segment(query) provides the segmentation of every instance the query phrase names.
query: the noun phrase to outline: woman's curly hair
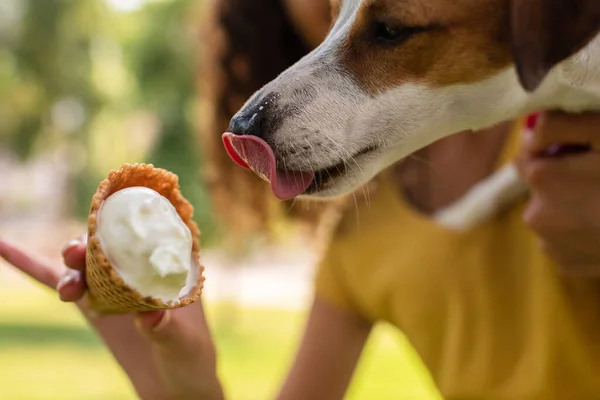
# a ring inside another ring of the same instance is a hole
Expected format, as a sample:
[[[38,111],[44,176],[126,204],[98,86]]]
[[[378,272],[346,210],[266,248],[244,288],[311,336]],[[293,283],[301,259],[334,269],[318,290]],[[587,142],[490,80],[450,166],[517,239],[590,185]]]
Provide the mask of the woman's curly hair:
[[[204,13],[201,66],[199,73],[200,95],[202,103],[200,134],[204,158],[204,173],[216,213],[228,233],[234,233],[238,239],[246,235],[260,233],[270,234],[273,221],[288,219],[307,222],[313,226],[330,207],[324,203],[282,202],[276,200],[267,185],[253,174],[235,165],[229,158],[223,148],[220,135],[227,130],[231,118],[252,94],[311,51],[295,31],[280,0],[204,0]]]

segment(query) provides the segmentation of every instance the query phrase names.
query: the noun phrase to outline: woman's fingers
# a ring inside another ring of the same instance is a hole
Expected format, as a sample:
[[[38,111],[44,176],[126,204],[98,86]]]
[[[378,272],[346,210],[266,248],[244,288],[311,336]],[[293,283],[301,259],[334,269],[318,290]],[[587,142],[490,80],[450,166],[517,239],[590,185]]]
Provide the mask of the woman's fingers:
[[[60,299],[65,302],[75,302],[79,300],[84,296],[86,289],[84,273],[80,271],[76,270],[71,270],[63,276],[60,280],[56,288],[59,294]]]
[[[15,267],[36,280],[52,288],[56,288],[60,294],[60,298],[64,301],[77,301],[82,297],[85,291],[85,281],[83,272],[85,268],[86,243],[84,238],[69,242],[63,249],[63,256],[65,264],[72,270],[65,274],[64,269],[56,266],[50,261],[30,252],[13,242],[0,238],[0,256]]]
[[[199,301],[182,308],[167,310],[161,310],[139,313],[136,317],[135,323],[139,332],[156,344],[163,345],[176,352],[179,351],[185,352],[189,345],[186,341],[190,340],[194,340],[205,335],[208,336],[208,329],[205,320],[201,301]]]
[[[56,287],[62,275],[63,271],[51,262],[22,248],[16,244],[0,237],[0,256],[15,267],[39,282],[52,288]]]
[[[170,310],[159,310],[140,313],[136,316],[135,324],[139,331],[145,336],[150,337],[154,336],[162,330],[172,330],[169,326],[171,318],[171,314]]]
[[[87,244],[87,240],[83,237],[69,242],[62,248],[62,254],[65,265],[69,268],[74,270],[85,271],[85,263]]]
[[[600,114],[593,113],[579,114],[571,114],[559,111],[543,113],[540,117],[536,129],[531,131],[524,135],[523,140],[523,149],[526,156],[531,156],[535,157],[549,148],[554,145],[568,144],[569,145],[589,145],[591,150],[600,150],[600,135],[594,134],[590,134],[590,131],[595,132],[590,127],[598,126],[600,123]]]
[[[62,254],[65,265],[71,270],[62,277],[57,287],[60,299],[66,302],[74,302],[80,300],[84,295],[86,290],[85,273],[86,260],[87,240],[87,235],[83,236],[66,244],[62,250]]]

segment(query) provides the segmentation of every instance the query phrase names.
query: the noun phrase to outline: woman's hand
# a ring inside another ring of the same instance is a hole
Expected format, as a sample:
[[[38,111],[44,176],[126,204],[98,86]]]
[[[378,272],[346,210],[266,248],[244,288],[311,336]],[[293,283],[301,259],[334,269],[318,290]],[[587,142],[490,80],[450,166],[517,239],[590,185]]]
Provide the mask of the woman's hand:
[[[216,374],[216,359],[213,345],[200,300],[187,307],[174,310],[112,316],[97,316],[88,308],[84,295],[86,291],[85,278],[85,261],[86,247],[85,238],[69,242],[62,251],[63,257],[68,272],[6,240],[0,239],[0,256],[20,270],[40,282],[52,288],[56,288],[62,301],[75,302],[85,317],[96,330],[130,378],[136,390],[142,399],[171,400],[203,399],[210,400],[223,398],[221,387]]]
[[[518,163],[521,172],[531,187],[531,198],[527,206],[524,216],[526,223],[539,236],[543,249],[556,260],[566,274],[580,276],[600,276],[600,114],[569,115],[561,112],[551,112],[543,115],[537,125],[535,131],[524,138],[523,151]]]

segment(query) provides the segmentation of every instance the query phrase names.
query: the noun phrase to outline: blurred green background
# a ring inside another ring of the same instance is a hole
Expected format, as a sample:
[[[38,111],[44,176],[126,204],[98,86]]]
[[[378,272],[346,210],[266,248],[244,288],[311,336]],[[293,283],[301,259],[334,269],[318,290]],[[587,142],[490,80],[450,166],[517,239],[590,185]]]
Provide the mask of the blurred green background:
[[[19,241],[57,262],[61,245],[85,229],[84,221],[93,191],[111,168],[117,168],[124,162],[149,162],[178,173],[183,192],[196,207],[196,219],[202,228],[204,245],[213,244],[207,264],[206,301],[219,352],[223,380],[233,400],[266,400],[276,391],[291,361],[306,313],[302,311],[310,298],[311,260],[299,264],[289,261],[302,259],[294,245],[234,268],[220,261],[216,226],[201,175],[202,152],[195,139],[198,95],[196,81],[198,26],[201,2],[196,0],[0,0],[0,8],[0,186],[0,235]],[[54,293],[28,280],[0,261],[0,400],[31,400],[134,399],[133,393],[125,377],[74,308],[59,302]],[[386,326],[379,326],[370,341],[349,394],[349,399],[436,399],[427,374],[402,335]],[[287,279],[296,270],[302,279]]]
[[[0,145],[23,161],[52,151],[67,162],[69,198],[73,199],[68,211],[81,218],[87,214],[90,198],[109,169],[120,167],[123,162],[150,162],[176,172],[186,195],[197,207],[196,218],[209,239],[214,226],[209,204],[200,174],[201,154],[195,140],[196,69],[198,1],[182,0],[156,1],[128,0],[2,0],[0,7],[2,47],[0,51],[0,84],[3,100],[0,106]]]

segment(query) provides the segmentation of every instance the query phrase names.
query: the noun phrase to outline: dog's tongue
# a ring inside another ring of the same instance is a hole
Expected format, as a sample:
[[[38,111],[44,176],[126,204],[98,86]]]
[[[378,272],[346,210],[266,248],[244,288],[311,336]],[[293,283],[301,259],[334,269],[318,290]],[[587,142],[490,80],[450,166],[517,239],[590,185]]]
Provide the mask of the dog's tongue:
[[[281,200],[289,200],[305,192],[314,179],[314,173],[310,172],[288,171],[283,171],[277,170],[274,154],[270,146],[263,140],[256,136],[244,135],[237,135],[230,133],[225,133],[222,138],[226,151],[235,163],[242,167],[253,171],[262,178],[270,183],[271,189],[275,196]]]

